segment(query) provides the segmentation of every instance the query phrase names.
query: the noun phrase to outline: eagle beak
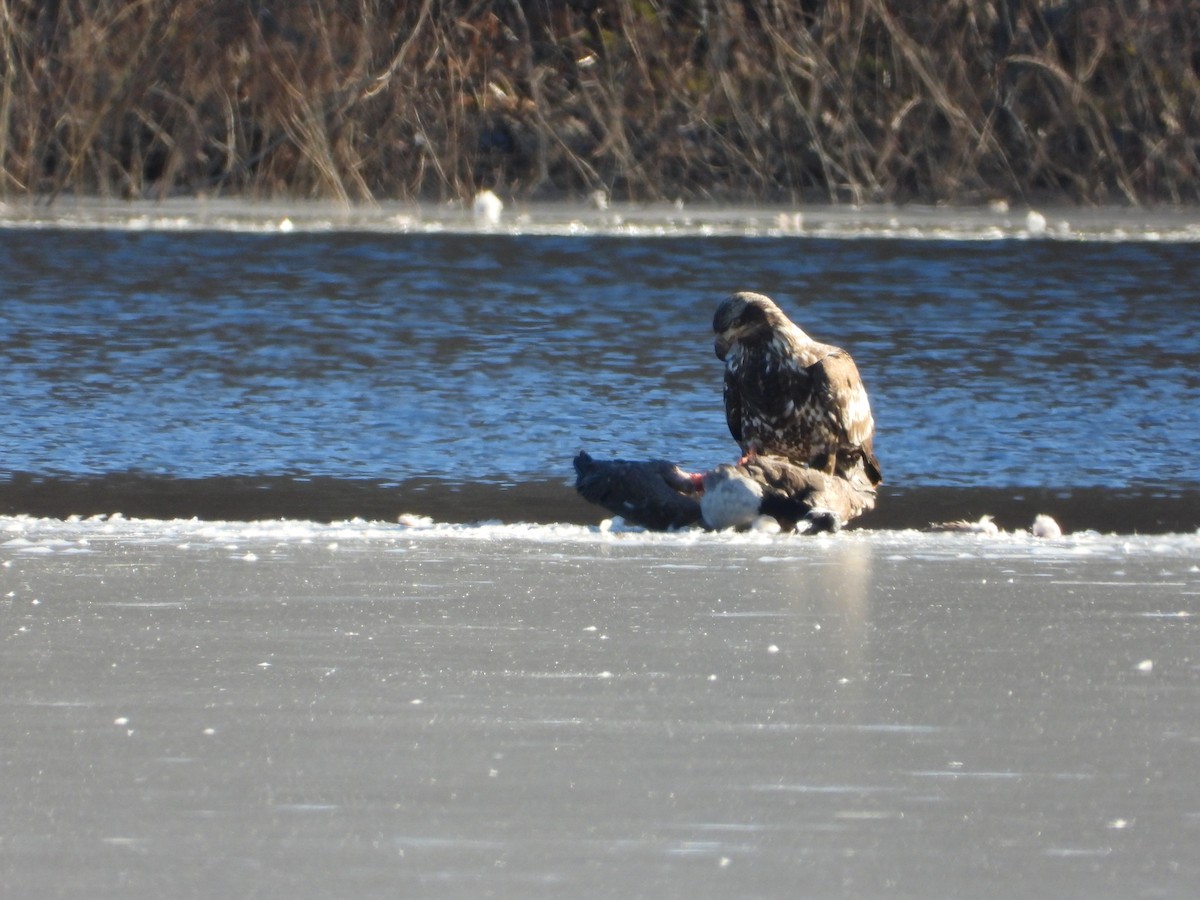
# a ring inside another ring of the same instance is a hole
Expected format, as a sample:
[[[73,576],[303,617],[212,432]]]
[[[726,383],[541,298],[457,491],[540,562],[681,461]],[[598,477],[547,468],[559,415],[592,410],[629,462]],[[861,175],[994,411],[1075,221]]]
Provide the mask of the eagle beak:
[[[731,346],[732,342],[723,335],[718,335],[714,342],[714,349],[716,357],[724,362]]]

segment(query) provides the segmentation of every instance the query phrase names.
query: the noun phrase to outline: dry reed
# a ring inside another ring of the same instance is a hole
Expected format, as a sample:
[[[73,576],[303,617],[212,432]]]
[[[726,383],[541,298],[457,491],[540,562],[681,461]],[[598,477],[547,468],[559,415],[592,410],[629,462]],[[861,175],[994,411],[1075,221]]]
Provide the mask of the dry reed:
[[[483,185],[520,198],[582,195],[597,189],[634,201],[679,197],[732,201],[968,202],[1054,198],[1082,203],[1200,201],[1200,5],[1172,0],[1114,0],[1047,3],[1039,0],[955,0],[926,4],[881,0],[424,0],[388,3],[381,0],[0,0],[0,193],[45,198],[69,193],[139,198],[198,193],[337,198],[445,199],[468,196]]]

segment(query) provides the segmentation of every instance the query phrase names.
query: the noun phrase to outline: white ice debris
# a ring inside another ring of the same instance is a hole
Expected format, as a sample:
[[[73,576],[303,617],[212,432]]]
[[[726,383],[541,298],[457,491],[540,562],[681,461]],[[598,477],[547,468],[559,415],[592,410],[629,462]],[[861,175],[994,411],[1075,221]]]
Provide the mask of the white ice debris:
[[[776,226],[779,231],[786,234],[796,233],[797,234],[804,231],[804,217],[802,212],[794,212],[790,213],[780,211],[776,217]]]
[[[493,228],[499,225],[504,207],[503,203],[493,191],[484,189],[476,194],[473,203],[473,215],[477,225],[487,228]]]
[[[929,527],[930,531],[943,531],[992,535],[998,534],[1000,530],[993,520],[993,515],[983,515],[976,521],[963,519],[939,523],[931,523]]]
[[[1039,514],[1035,518],[1031,527],[1031,532],[1034,537],[1050,539],[1057,539],[1063,536],[1062,530],[1058,523],[1051,517],[1045,514]]]
[[[614,516],[610,519],[605,519],[601,521],[598,527],[598,531],[602,533],[611,533],[615,534],[630,533],[640,533],[646,530],[641,526],[631,524],[625,520],[623,516]]]
[[[1044,235],[1047,229],[1047,220],[1043,214],[1035,210],[1029,210],[1025,219],[1026,228],[1030,235]]]
[[[750,523],[750,530],[757,533],[766,534],[781,534],[782,528],[778,521],[773,517],[768,515],[759,515]]]
[[[415,514],[404,513],[399,515],[397,521],[399,525],[409,528],[427,528],[432,527],[434,523],[432,517]]]
[[[1004,533],[996,524],[992,515],[983,515],[976,522],[966,519],[929,524],[927,531],[968,533],[992,536]],[[1057,522],[1049,515],[1039,514],[1035,518],[1028,532],[1038,538],[1055,539],[1063,537],[1063,531]]]

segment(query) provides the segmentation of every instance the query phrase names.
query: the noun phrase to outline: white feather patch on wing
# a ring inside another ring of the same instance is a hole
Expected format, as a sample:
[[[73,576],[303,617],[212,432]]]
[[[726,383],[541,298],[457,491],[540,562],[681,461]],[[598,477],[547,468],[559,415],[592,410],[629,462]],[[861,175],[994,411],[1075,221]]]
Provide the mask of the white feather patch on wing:
[[[860,443],[873,434],[873,419],[867,394],[860,382],[854,386],[843,398],[846,431],[850,440],[855,443]]]

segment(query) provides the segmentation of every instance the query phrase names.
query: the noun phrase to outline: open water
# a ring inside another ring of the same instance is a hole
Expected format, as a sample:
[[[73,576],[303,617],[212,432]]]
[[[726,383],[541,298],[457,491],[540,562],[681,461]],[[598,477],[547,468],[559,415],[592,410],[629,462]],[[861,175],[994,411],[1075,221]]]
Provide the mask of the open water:
[[[1083,228],[1051,214],[1044,231],[1030,233],[1022,216],[861,219],[781,229],[770,214],[695,220],[670,212],[635,227],[621,218],[578,220],[559,212],[544,223],[528,215],[508,229],[481,233],[466,221],[374,216],[333,220],[146,217],[11,219],[0,235],[0,435],[0,507],[9,512],[199,514],[251,518],[300,511],[311,517],[392,517],[407,510],[462,522],[480,518],[586,521],[570,491],[571,459],[582,448],[599,457],[665,458],[706,469],[737,454],[722,417],[721,365],[711,351],[710,315],[723,294],[744,289],[769,293],[815,338],[845,346],[856,357],[872,398],[887,487],[879,509],[913,510],[897,524],[915,525],[931,500],[975,516],[1027,489],[1055,504],[1070,526],[1122,531],[1194,529],[1200,476],[1200,229],[1174,220],[1153,231],[1128,215]],[[1125,504],[1094,516],[1086,505],[1105,499]],[[538,483],[547,487],[532,505],[527,495]]]
[[[481,230],[461,211],[269,209],[219,205],[0,210],[0,320],[0,892],[16,897],[831,897],[1188,897],[1200,882],[1200,489],[1198,226],[1187,214],[828,211],[528,210]],[[669,457],[697,469],[731,458],[708,322],[720,296],[738,288],[770,293],[815,337],[847,346],[859,361],[875,407],[886,482],[877,511],[841,535],[642,533],[573,495],[571,456]],[[927,521],[996,513],[1003,534],[922,533]],[[1035,512],[1053,514],[1067,534],[1046,540],[1024,532]]]

